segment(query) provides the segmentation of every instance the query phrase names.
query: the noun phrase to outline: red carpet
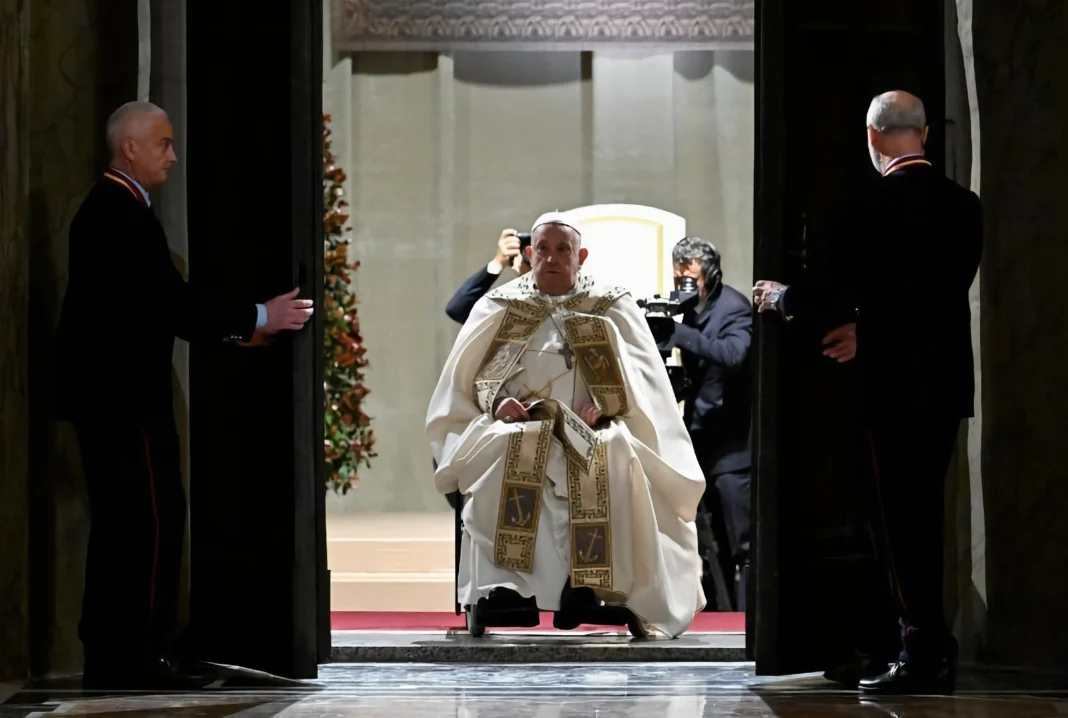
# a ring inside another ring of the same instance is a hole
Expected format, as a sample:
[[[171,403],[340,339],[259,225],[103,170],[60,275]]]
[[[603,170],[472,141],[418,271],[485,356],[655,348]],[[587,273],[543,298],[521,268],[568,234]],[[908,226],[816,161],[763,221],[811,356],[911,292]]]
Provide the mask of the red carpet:
[[[465,628],[464,617],[447,612],[438,613],[422,612],[331,612],[331,626],[333,630],[434,630],[461,629]],[[704,612],[698,614],[689,630],[693,632],[710,633],[741,633],[745,631],[745,613],[726,613]],[[517,628],[513,629],[493,628],[493,632],[508,631],[535,631],[552,630],[552,613],[542,613],[539,628]],[[583,626],[577,630],[595,630],[626,631],[625,627]]]

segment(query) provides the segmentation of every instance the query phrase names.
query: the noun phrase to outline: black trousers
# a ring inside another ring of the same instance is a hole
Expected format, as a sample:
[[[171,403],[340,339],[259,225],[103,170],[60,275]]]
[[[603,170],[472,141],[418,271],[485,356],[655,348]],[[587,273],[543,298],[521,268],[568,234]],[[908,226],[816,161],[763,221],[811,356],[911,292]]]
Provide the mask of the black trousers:
[[[744,610],[745,602],[744,585],[735,583],[736,570],[747,563],[749,552],[750,516],[750,473],[747,467],[739,471],[715,474],[706,470],[706,490],[700,505],[697,523],[699,552],[706,563],[713,560],[717,561],[724,580],[726,596],[709,596],[709,605],[705,610],[737,611]],[[706,580],[705,584],[706,594],[714,587]]]
[[[76,422],[90,504],[91,525],[87,553],[85,587],[79,632],[87,663],[117,667],[166,654],[175,627],[187,506],[180,475],[180,455],[177,431],[171,417],[146,421]]]
[[[900,616],[902,644],[899,660],[922,666],[933,664],[956,653],[956,643],[946,625],[943,604],[943,538],[945,477],[955,447],[960,419],[940,417],[911,417],[870,421],[867,428],[867,440],[871,458],[877,515],[873,517],[873,531]]]
[[[750,513],[750,472],[748,468],[738,471],[725,473],[713,476],[709,482],[714,488],[720,503],[731,556],[736,565],[743,565],[749,556]]]

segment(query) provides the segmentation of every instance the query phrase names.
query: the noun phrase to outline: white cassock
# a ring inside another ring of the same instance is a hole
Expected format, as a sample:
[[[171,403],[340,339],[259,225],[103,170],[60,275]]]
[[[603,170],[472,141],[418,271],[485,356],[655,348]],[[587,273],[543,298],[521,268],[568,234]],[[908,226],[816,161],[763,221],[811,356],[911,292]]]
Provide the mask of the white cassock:
[[[660,355],[641,311],[626,291],[582,276],[571,294],[554,298],[537,292],[530,273],[489,293],[475,305],[448,358],[428,409],[427,432],[438,467],[434,482],[443,494],[459,489],[466,497],[458,595],[461,605],[473,605],[497,586],[511,589],[526,597],[535,596],[540,610],[558,611],[562,589],[570,575],[572,587],[589,586],[606,603],[623,604],[658,631],[673,637],[684,632],[704,605],[694,519],[705,484]],[[506,397],[536,402],[529,422],[509,423],[495,420],[490,411],[495,399]],[[578,419],[575,412],[592,401],[606,418],[593,430]]]

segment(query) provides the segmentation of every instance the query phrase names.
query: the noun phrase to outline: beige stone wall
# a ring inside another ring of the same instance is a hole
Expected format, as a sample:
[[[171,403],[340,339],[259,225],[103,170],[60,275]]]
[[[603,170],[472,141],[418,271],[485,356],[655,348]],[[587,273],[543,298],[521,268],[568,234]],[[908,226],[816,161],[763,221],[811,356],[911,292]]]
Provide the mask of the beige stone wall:
[[[444,314],[445,304],[463,280],[492,257],[497,236],[504,227],[526,229],[541,211],[597,203],[619,202],[652,205],[687,217],[689,232],[711,240],[723,251],[726,281],[745,291],[752,275],[753,57],[751,51],[612,55],[569,53],[364,53],[346,57],[329,56],[324,102],[334,117],[335,147],[350,178],[348,193],[352,203],[353,255],[363,263],[353,282],[360,299],[361,322],[370,358],[368,411],[373,417],[379,455],[352,496],[327,502],[330,512],[437,511],[447,507],[432,485],[430,454],[422,431],[427,403],[458,328]],[[349,129],[345,138],[339,121],[347,114]]]

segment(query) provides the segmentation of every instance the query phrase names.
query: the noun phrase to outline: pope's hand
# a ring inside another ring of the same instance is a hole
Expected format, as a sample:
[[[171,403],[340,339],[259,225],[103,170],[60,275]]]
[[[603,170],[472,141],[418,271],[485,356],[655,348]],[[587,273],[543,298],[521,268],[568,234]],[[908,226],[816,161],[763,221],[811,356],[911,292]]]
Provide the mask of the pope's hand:
[[[577,414],[581,420],[589,426],[593,427],[599,422],[602,417],[601,413],[597,406],[591,403],[588,403],[581,406],[578,411]]]
[[[530,419],[527,409],[530,403],[523,403],[513,398],[509,397],[498,401],[494,414],[494,419],[507,423],[513,423],[519,421],[527,421]]]
[[[495,258],[500,265],[507,267],[512,263],[512,259],[518,255],[520,251],[520,242],[517,231],[513,229],[506,229],[502,233],[498,241],[498,246]]]
[[[829,346],[823,350],[823,355],[842,363],[852,360],[856,355],[856,323],[850,323],[836,329],[825,336],[822,343]]]
[[[783,284],[777,282],[766,280],[759,280],[753,288],[753,297],[758,313],[762,313],[767,310],[775,310],[774,304],[779,294],[785,288]]]
[[[313,301],[305,299],[296,299],[300,288],[295,288],[291,292],[274,298],[266,302],[267,320],[266,325],[260,329],[269,336],[283,330],[295,331],[301,329],[312,315],[313,311]]]

